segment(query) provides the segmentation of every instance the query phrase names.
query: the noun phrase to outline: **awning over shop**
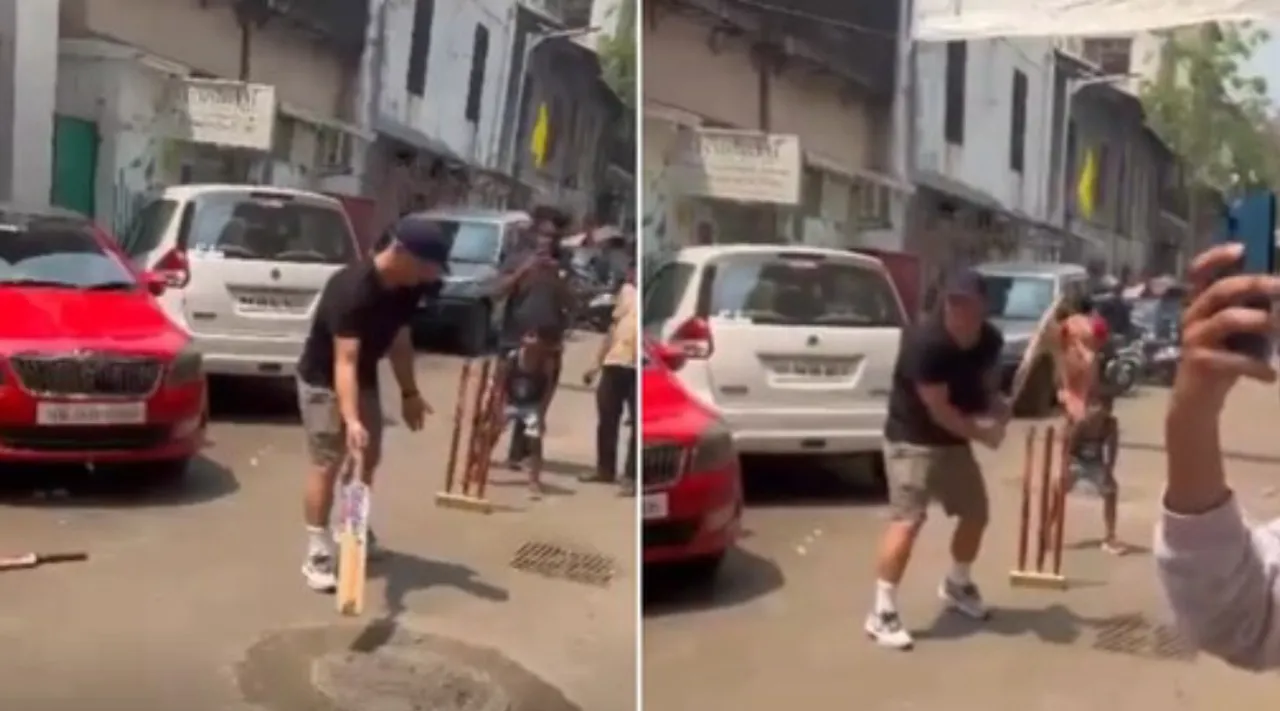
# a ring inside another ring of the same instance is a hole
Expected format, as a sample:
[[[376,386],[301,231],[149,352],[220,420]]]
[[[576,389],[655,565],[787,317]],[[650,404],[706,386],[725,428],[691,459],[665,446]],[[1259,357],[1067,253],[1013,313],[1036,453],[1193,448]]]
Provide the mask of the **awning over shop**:
[[[402,124],[385,116],[378,116],[374,121],[374,131],[378,133],[415,148],[425,150],[437,156],[464,166],[471,167],[471,162],[455,152],[444,142],[413,128]]]

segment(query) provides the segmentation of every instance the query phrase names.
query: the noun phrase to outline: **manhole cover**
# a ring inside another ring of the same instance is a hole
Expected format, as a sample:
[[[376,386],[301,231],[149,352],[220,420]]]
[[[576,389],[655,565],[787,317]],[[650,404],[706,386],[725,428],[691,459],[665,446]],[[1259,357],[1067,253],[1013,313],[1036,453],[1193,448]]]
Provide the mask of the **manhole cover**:
[[[1195,650],[1174,627],[1149,620],[1141,615],[1134,614],[1114,617],[1103,621],[1097,628],[1097,634],[1092,648],[1103,651],[1153,659],[1175,661],[1191,661],[1195,655]]]
[[[510,564],[512,568],[546,577],[599,586],[607,586],[615,577],[617,566],[612,559],[594,551],[578,550],[564,545],[546,542],[530,541],[520,546],[515,553]]]
[[[315,687],[342,707],[370,711],[510,711],[512,704],[504,689],[487,673],[433,652],[395,650],[376,654],[349,652],[328,655],[316,660],[313,667]]]

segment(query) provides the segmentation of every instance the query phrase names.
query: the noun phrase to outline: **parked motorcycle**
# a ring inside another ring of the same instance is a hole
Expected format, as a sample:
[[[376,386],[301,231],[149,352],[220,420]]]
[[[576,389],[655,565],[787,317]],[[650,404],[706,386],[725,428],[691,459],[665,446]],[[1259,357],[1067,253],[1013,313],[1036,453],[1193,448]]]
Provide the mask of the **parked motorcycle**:
[[[1146,364],[1142,376],[1144,380],[1162,385],[1171,385],[1181,356],[1180,347],[1179,321],[1181,312],[1182,290],[1172,288],[1159,296],[1138,298],[1134,304],[1135,321],[1142,331],[1142,341]]]
[[[1137,386],[1146,368],[1146,358],[1143,341],[1132,339],[1115,345],[1105,357],[1102,367],[1102,385],[1111,397],[1120,397],[1130,394]]]

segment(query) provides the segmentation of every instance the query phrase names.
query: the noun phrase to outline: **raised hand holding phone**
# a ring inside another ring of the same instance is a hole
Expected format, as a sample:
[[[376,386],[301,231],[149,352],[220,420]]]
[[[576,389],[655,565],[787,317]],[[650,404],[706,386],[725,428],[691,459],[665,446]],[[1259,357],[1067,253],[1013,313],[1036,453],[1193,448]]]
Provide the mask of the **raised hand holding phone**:
[[[1276,198],[1270,191],[1256,191],[1233,201],[1223,219],[1216,238],[1219,243],[1238,244],[1240,257],[1233,263],[1227,265],[1214,275],[1214,281],[1241,274],[1258,275],[1271,275],[1277,273],[1275,256]],[[1224,347],[1236,353],[1269,362],[1274,346],[1273,333],[1236,333],[1226,334],[1222,342]],[[1272,300],[1263,294],[1243,293],[1229,305],[1260,310],[1269,314],[1273,307]]]

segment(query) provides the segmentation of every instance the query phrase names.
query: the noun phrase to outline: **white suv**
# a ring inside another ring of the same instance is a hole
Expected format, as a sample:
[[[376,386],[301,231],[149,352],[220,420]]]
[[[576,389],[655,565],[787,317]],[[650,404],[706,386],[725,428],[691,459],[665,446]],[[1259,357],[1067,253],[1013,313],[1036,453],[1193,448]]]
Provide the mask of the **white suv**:
[[[163,275],[169,287],[158,300],[169,316],[191,334],[202,355],[206,372],[214,375],[292,377],[322,288],[336,270],[361,258],[358,242],[340,201],[317,193],[267,186],[206,184],[169,187],[141,211],[120,239],[122,247],[138,267]]]
[[[683,248],[646,279],[642,312],[645,334],[682,351],[686,361],[674,374],[689,391],[720,414],[733,432],[736,447],[742,454],[815,455],[880,454],[895,361],[906,319],[899,296],[880,260],[846,251],[796,246],[743,244]]]

